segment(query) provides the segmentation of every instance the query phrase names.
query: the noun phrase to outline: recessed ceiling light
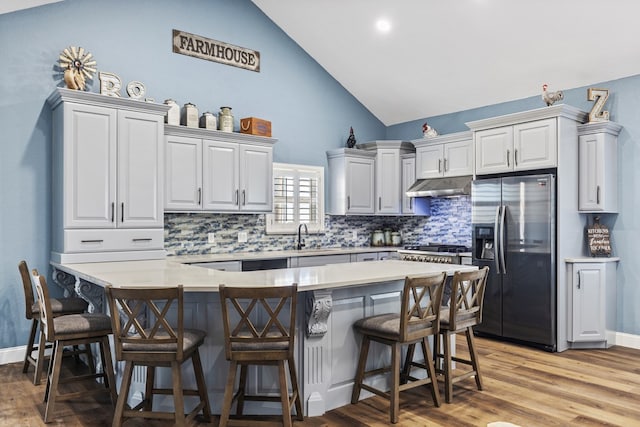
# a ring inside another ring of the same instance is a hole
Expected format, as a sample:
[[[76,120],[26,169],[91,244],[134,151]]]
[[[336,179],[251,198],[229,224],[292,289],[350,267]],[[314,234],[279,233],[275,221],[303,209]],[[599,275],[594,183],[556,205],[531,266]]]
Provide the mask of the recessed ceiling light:
[[[391,29],[391,24],[387,19],[381,18],[376,22],[376,26],[377,30],[383,33],[388,33]]]

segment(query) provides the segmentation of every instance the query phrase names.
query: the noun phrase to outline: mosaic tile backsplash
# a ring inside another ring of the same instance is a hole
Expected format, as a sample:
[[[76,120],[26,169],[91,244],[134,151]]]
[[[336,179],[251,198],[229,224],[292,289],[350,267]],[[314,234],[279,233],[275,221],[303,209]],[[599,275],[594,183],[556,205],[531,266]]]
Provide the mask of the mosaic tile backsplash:
[[[471,205],[469,196],[451,198],[435,198],[431,200],[431,216],[341,216],[325,215],[325,233],[305,236],[306,248],[341,247],[363,247],[370,246],[370,237],[374,230],[387,228],[401,232],[403,245],[410,244],[445,243],[471,246]],[[165,218],[165,248],[169,255],[201,254],[239,252],[290,250],[295,248],[296,235],[265,234],[265,214],[174,213],[166,213]],[[247,243],[239,243],[237,236],[240,231],[246,232],[248,236]],[[215,244],[208,244],[208,235],[211,232],[215,233]],[[357,231],[357,242],[352,240],[352,231]]]

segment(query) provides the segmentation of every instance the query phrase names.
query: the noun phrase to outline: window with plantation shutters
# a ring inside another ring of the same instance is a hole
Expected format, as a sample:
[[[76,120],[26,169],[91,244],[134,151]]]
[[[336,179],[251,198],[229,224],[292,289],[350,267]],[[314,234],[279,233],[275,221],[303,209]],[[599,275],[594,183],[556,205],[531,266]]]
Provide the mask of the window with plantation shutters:
[[[274,185],[273,213],[266,216],[266,233],[275,233],[288,234],[297,232],[299,224],[303,223],[307,225],[309,232],[318,232],[324,230],[324,186],[323,181],[324,171],[322,167],[275,163],[273,167]]]

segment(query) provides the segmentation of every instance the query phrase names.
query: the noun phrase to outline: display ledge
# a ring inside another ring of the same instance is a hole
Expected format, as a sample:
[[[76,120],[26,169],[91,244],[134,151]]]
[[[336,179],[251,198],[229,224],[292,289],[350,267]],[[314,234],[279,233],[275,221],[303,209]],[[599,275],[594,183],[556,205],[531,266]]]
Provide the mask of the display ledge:
[[[565,258],[565,263],[600,263],[613,262],[617,262],[621,259],[618,257],[575,257],[571,258]]]
[[[445,272],[450,276],[456,271],[472,271],[478,268],[473,266],[392,260],[337,264],[312,267],[293,268],[244,272],[231,272],[202,268],[165,260],[110,262],[75,264],[63,264],[51,263],[55,270],[66,272],[81,281],[85,281],[102,287],[109,285],[116,287],[170,287],[182,284],[187,292],[218,292],[219,285],[255,287],[271,287],[288,286],[297,282],[299,292],[314,290],[338,288],[401,280],[408,276],[420,276]]]
[[[346,254],[393,252],[397,251],[401,247],[393,246],[379,246],[374,247],[333,248],[318,248],[298,250],[265,251],[241,252],[219,254],[175,255],[167,256],[167,260],[184,264],[191,264],[211,262],[226,261],[263,260],[281,258],[289,258],[315,256]]]

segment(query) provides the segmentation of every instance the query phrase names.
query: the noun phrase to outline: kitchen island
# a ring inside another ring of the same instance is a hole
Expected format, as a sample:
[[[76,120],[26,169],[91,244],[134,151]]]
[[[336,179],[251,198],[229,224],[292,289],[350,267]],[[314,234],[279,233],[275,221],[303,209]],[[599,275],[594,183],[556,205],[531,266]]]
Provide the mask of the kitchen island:
[[[359,351],[360,339],[350,326],[361,317],[400,310],[400,295],[405,277],[446,272],[451,275],[456,271],[474,271],[475,266],[402,261],[392,260],[246,272],[233,272],[208,269],[166,260],[151,260],[76,264],[53,264],[55,281],[69,293],[76,293],[89,301],[91,311],[101,311],[105,308],[103,287],[107,285],[115,286],[156,287],[183,285],[185,289],[185,326],[206,330],[208,335],[200,351],[212,410],[219,414],[229,364],[224,357],[224,340],[218,288],[221,283],[230,286],[286,286],[297,282],[299,294],[296,333],[296,363],[305,416],[318,416],[331,409],[349,404]],[[260,369],[253,367],[249,374],[248,387],[254,392],[277,390],[277,372],[266,367]],[[142,399],[144,372],[135,373],[130,400],[134,404]],[[246,413],[252,413],[251,403],[262,406],[255,408],[255,413],[279,412],[279,405],[270,406],[263,402],[247,402]],[[377,361],[390,358],[382,347],[371,347]],[[159,372],[158,379],[162,384],[170,382],[170,375]],[[158,405],[172,407],[172,398],[168,397]],[[187,371],[184,382],[194,381],[192,375]]]

